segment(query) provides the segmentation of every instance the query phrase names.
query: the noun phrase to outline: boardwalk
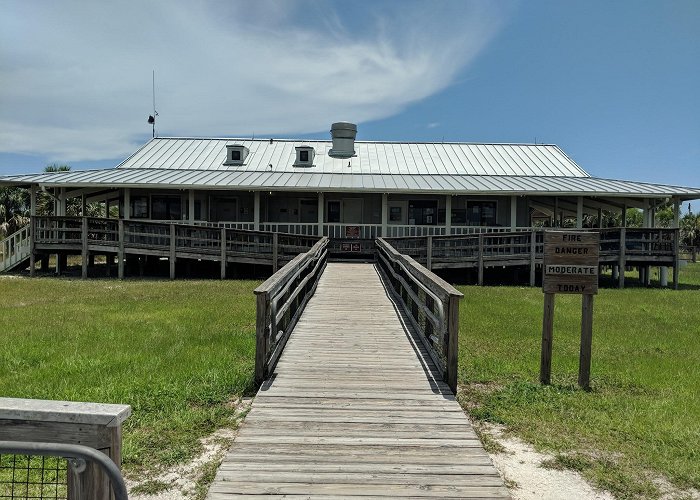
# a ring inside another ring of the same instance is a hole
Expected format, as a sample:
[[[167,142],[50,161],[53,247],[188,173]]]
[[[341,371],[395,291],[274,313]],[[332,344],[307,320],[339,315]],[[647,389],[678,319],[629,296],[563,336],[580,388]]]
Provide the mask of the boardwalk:
[[[272,377],[260,390],[234,444],[218,472],[208,497],[213,500],[245,495],[282,495],[302,498],[363,496],[368,497],[401,497],[508,498],[508,492],[450,390],[432,371],[433,366],[424,350],[409,337],[373,266],[369,264],[328,264],[315,295],[309,303],[294,331]]]

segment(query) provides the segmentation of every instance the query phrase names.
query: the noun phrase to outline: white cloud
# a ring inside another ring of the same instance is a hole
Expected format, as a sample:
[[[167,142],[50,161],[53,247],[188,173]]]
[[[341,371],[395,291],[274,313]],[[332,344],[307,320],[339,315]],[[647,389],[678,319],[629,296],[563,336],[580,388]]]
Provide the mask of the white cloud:
[[[418,2],[360,3],[334,11],[332,4],[306,1],[195,2],[141,1],[86,2],[77,0],[62,2],[45,1],[5,3],[0,21],[0,152],[37,153],[73,161],[120,157],[133,151],[149,132],[146,119],[151,110],[151,71],[155,68],[159,135],[229,135],[298,134],[324,130],[335,120],[362,122],[383,118],[399,112],[409,104],[443,90],[476,57],[500,27],[500,13],[489,10],[487,3],[443,2]]]

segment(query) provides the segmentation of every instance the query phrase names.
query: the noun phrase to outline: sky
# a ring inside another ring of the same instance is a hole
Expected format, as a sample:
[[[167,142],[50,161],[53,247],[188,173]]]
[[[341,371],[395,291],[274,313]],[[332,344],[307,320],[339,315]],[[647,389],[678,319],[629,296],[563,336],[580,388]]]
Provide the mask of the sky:
[[[152,77],[154,70],[158,136],[277,137],[329,139],[330,123],[343,120],[358,123],[358,140],[501,142],[557,144],[586,171],[597,177],[700,187],[700,3],[696,0],[596,0],[584,2],[553,0],[445,1],[383,0],[334,1],[306,0],[172,0],[89,2],[81,1],[3,0],[0,18],[0,175],[40,171],[49,163],[69,164],[74,169],[113,167],[152,137],[147,117],[153,112]]]

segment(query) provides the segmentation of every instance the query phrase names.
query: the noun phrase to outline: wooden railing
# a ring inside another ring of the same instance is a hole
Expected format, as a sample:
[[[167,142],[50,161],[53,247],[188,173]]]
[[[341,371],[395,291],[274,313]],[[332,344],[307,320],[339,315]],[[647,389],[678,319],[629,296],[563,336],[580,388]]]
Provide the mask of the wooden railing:
[[[298,319],[315,290],[319,279],[327,263],[329,239],[324,237],[307,252],[298,255],[261,285],[255,289],[257,305],[255,377],[257,383],[261,383],[271,374]]]
[[[7,270],[26,259],[30,255],[31,237],[30,225],[27,225],[0,241],[0,272]]]
[[[35,233],[34,245],[43,250],[80,250],[86,257],[88,251],[105,251],[117,254],[120,268],[119,275],[123,277],[123,262],[125,253],[150,254],[169,257],[171,261],[171,275],[174,275],[175,258],[206,258],[222,262],[222,278],[225,273],[225,264],[230,257],[243,261],[272,263],[273,271],[277,271],[278,263],[288,261],[301,252],[305,252],[318,241],[319,237],[288,234],[284,234],[162,222],[147,222],[134,220],[70,217],[34,217],[33,222]]]
[[[409,319],[418,332],[422,342],[436,366],[441,371],[444,380],[456,394],[457,386],[458,337],[459,321],[459,302],[463,294],[408,256],[401,253],[383,238],[377,238],[377,258],[378,268],[390,286],[390,290],[402,305]]]

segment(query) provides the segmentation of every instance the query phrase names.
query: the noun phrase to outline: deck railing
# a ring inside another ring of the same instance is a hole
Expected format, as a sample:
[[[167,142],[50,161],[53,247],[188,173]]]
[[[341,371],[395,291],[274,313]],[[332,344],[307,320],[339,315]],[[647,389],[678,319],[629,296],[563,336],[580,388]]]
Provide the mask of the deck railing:
[[[26,259],[30,255],[31,239],[31,226],[27,225],[0,241],[0,272],[4,271]]]
[[[71,217],[33,217],[35,232],[34,245],[41,251],[59,250],[70,251],[80,250],[86,258],[88,251],[98,252],[103,251],[117,254],[121,277],[123,273],[124,254],[151,254],[171,258],[171,274],[173,274],[175,258],[207,258],[222,262],[222,278],[225,272],[225,263],[232,258],[244,261],[272,263],[273,271],[277,270],[278,264],[286,262],[301,252],[305,252],[318,241],[318,237],[293,234],[274,233],[174,223],[133,220]]]
[[[390,285],[390,290],[402,305],[410,321],[418,332],[422,342],[436,366],[441,371],[444,380],[456,394],[457,386],[458,337],[459,321],[459,302],[463,294],[408,256],[401,253],[386,240],[377,238],[377,261],[379,270]]]
[[[308,251],[298,255],[257,288],[255,290],[257,304],[255,380],[259,383],[266,379],[271,374],[298,319],[315,290],[319,279],[326,265],[328,254],[327,248],[329,240],[324,237]]]

